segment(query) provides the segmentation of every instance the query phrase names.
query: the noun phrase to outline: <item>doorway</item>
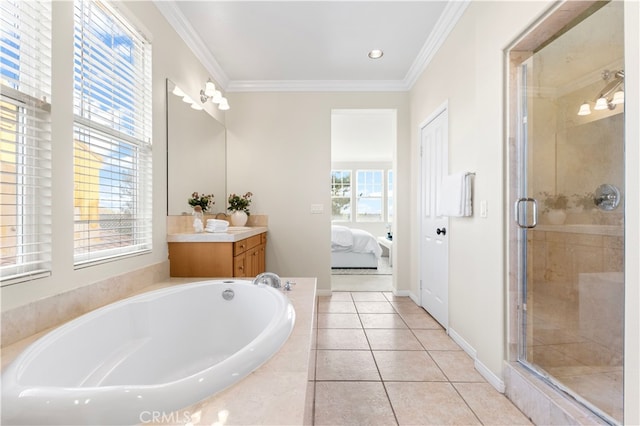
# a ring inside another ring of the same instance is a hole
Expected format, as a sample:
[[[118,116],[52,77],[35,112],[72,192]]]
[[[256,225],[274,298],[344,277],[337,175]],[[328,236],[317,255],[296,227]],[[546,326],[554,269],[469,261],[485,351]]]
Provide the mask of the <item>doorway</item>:
[[[332,239],[331,255],[332,261],[332,291],[393,291],[393,236],[395,209],[394,191],[395,173],[394,153],[396,149],[397,129],[397,111],[393,109],[334,109],[331,113],[331,149]],[[345,232],[351,233],[348,240]],[[346,246],[345,239],[352,245]]]
[[[597,2],[547,40],[540,40],[536,47],[510,51],[511,73],[516,81],[517,103],[510,120],[516,138],[510,175],[517,181],[510,201],[514,207],[515,234],[517,238],[518,324],[517,358],[521,364],[610,423],[623,423],[624,226],[624,207],[624,53],[623,20],[624,4],[620,2]]]

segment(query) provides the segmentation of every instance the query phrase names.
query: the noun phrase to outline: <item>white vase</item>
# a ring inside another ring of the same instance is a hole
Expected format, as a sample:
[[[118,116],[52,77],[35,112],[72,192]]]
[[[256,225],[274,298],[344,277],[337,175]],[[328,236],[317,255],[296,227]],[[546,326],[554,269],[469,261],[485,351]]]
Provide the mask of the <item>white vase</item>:
[[[232,226],[245,226],[246,223],[248,219],[248,215],[243,211],[242,210],[238,210],[231,213],[230,218],[230,222]]]
[[[561,225],[565,222],[567,215],[565,211],[560,209],[551,209],[547,214],[547,218],[550,224],[557,225]]]

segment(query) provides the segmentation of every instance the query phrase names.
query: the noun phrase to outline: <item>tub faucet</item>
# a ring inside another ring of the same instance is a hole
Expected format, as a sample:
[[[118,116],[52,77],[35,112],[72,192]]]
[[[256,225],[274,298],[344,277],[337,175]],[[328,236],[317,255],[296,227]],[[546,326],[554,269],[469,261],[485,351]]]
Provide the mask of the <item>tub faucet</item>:
[[[282,286],[280,277],[274,273],[266,272],[260,274],[253,280],[253,284],[257,285],[262,284],[270,286],[279,290]]]

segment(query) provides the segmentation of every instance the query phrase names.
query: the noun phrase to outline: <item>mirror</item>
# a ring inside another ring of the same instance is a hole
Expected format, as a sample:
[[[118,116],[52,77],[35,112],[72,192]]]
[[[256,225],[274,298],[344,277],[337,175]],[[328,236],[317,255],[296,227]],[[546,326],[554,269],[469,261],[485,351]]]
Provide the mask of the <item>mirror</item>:
[[[205,110],[196,110],[173,93],[176,86],[171,80],[167,79],[167,190],[167,215],[191,214],[191,208],[187,201],[195,191],[201,194],[213,194],[215,203],[209,213],[224,212],[226,207],[226,128]]]

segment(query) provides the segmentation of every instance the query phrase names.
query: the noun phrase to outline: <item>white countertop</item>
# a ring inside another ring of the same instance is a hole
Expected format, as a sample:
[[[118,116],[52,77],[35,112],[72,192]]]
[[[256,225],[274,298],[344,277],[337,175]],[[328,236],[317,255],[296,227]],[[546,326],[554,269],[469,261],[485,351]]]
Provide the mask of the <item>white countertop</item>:
[[[216,232],[212,233],[208,232],[197,233],[193,232],[167,234],[167,242],[235,242],[266,232],[269,228],[260,226],[252,227],[234,227],[230,226],[227,232]]]

